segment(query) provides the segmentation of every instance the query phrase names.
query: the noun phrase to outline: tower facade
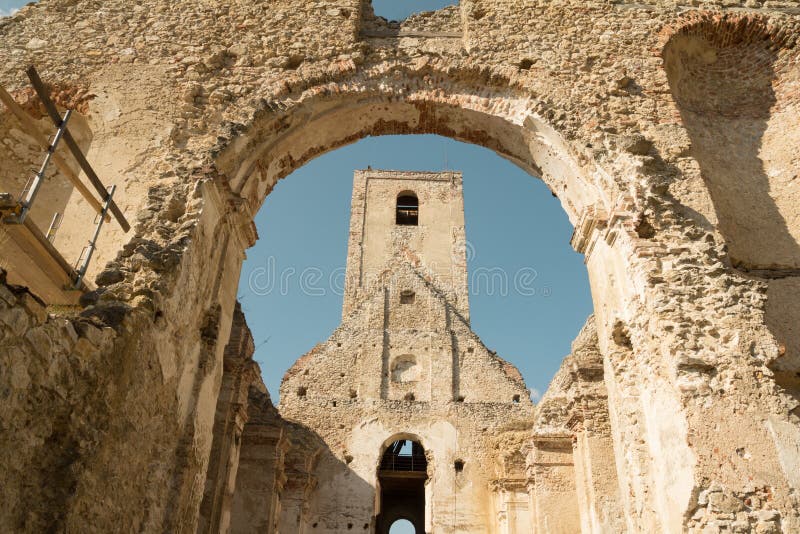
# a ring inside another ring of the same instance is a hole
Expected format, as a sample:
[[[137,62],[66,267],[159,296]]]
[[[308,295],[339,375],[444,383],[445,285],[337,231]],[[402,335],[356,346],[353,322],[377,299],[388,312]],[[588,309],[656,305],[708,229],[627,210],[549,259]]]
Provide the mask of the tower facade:
[[[314,532],[339,532],[355,528],[384,534],[396,518],[410,519],[420,532],[527,532],[511,525],[529,525],[531,520],[525,484],[524,442],[534,414],[528,391],[517,369],[486,348],[470,327],[467,279],[462,174],[368,170],[355,172],[342,323],[329,339],[299,359],[282,380],[280,414],[324,443],[308,475],[314,478],[312,494],[293,499],[306,504],[302,509],[287,507],[282,513],[282,531],[303,531],[302,525],[311,525]],[[293,502],[286,494],[281,501]]]
[[[431,279],[438,291],[447,296],[449,302],[467,320],[469,313],[462,176],[460,172],[404,172],[367,169],[356,171],[354,177],[347,262],[347,273],[343,315],[347,315],[370,284],[382,276],[389,258],[412,265]]]

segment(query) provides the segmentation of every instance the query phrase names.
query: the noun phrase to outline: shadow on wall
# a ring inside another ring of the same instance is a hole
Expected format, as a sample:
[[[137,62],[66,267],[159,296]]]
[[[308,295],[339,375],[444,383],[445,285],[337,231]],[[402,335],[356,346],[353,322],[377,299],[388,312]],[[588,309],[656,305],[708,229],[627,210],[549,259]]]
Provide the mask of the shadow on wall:
[[[245,425],[242,437],[240,459],[231,516],[231,533],[270,532],[303,532],[309,530],[320,533],[353,532],[369,532],[374,526],[375,488],[356,474],[347,463],[337,458],[319,435],[305,426],[282,419],[265,393],[253,389],[251,393],[250,421]]]
[[[774,147],[767,130],[786,130],[792,119],[774,111],[778,100],[774,89],[781,74],[781,37],[774,35],[764,22],[754,17],[710,15],[686,26],[670,39],[662,52],[671,91],[692,143],[692,156],[698,161],[702,176],[710,192],[717,213],[720,231],[726,240],[732,265],[746,271],[800,268],[800,229],[797,224],[789,225],[796,209],[776,197],[780,174],[792,171],[791,164],[780,169],[779,155],[771,153],[787,150],[786,142]]]
[[[788,393],[792,395],[799,405],[792,412],[800,418],[800,277],[793,277],[770,281],[767,294],[766,317],[767,326],[779,344],[779,357],[770,367],[775,374],[775,380]]]
[[[347,462],[340,460],[314,431],[302,425],[291,423],[292,448],[287,456],[286,467],[287,484],[281,496],[281,532],[301,532],[309,528],[315,532],[370,532],[374,525],[375,488],[351,469]],[[313,470],[307,480],[308,486],[301,488],[306,482],[305,475],[300,469],[302,462],[307,461],[309,453],[314,454]]]
[[[671,90],[692,143],[692,155],[697,161],[717,212],[719,230],[726,241],[732,266],[744,272],[770,280],[765,323],[780,345],[779,357],[772,366],[778,384],[800,402],[800,299],[800,214],[797,210],[800,194],[794,182],[800,174],[800,160],[796,149],[800,141],[800,119],[793,104],[798,96],[789,89],[800,77],[794,45],[762,19],[752,16],[711,14],[698,16],[670,38],[663,50],[663,58]]]
[[[0,193],[9,193],[18,198],[26,191],[36,172],[40,169],[46,153],[26,129],[11,113],[4,113],[0,118],[0,157],[3,163],[3,172],[0,176]],[[81,197],[77,202],[73,197],[74,187],[67,177],[51,162],[47,169],[44,180],[29,215],[42,232],[46,233],[55,213],[62,215],[69,209],[85,210],[86,220],[91,223],[93,215],[92,209],[86,205]],[[84,154],[88,152],[93,136],[87,115],[75,109],[69,122],[69,131]],[[55,129],[51,120],[42,114],[37,101],[26,93],[18,93],[13,96],[19,101],[21,107],[30,114],[41,132],[48,136],[54,133]],[[59,152],[69,167],[77,176],[82,172],[76,161],[71,155],[66,156],[63,147]],[[86,105],[79,104],[78,109],[86,110]],[[70,262],[77,258],[69,258]]]

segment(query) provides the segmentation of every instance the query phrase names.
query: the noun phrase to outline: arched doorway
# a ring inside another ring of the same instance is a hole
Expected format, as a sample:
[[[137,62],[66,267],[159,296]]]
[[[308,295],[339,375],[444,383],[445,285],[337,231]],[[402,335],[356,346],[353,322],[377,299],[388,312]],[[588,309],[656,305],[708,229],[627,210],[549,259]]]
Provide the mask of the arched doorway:
[[[381,534],[389,534],[395,532],[406,532],[408,525],[397,524],[404,521],[413,525],[416,534],[424,534],[425,510],[425,484],[428,478],[427,469],[428,463],[425,451],[420,442],[410,439],[398,439],[391,442],[382,454],[378,470],[378,483],[380,495],[376,533]]]
[[[632,196],[618,189],[625,184],[567,141],[542,104],[515,90],[509,80],[497,79],[497,85],[482,91],[471,85],[456,71],[445,73],[428,64],[422,70],[395,69],[396,78],[385,78],[385,70],[368,68],[353,77],[344,69],[331,82],[298,75],[263,101],[263,108],[227,139],[221,139],[213,171],[227,178],[226,185],[235,197],[246,226],[276,182],[315,157],[367,136],[432,133],[490,148],[532,175],[540,177],[560,201],[575,229],[571,243],[576,250],[585,254],[595,305],[599,349],[604,356],[628,363],[633,352],[649,340],[650,332],[637,321],[648,314],[648,300],[636,297],[642,283],[618,283],[622,280],[640,281],[649,257],[644,253],[627,253],[640,237],[629,223],[638,217]],[[658,450],[667,446],[681,460],[673,464],[681,476],[666,480],[668,489],[657,496],[636,490],[652,483],[636,473],[652,473],[652,456],[643,454],[634,458],[635,465],[623,478],[634,479],[631,502],[648,502],[678,496],[651,507],[669,509],[673,502],[688,502],[692,469],[692,453],[680,437],[667,444],[652,442]],[[613,422],[624,413],[639,413],[644,409],[637,390],[627,394],[633,381],[622,383],[613,371],[603,378],[609,386],[609,404]],[[650,362],[642,362],[643,369],[621,368],[626,376],[652,376],[664,385],[652,388],[659,393],[659,403],[677,406],[677,400],[666,379],[649,369]],[[652,441],[639,424],[612,425],[611,431],[623,448],[637,440]],[[659,436],[685,436],[686,430],[681,416],[658,419]]]

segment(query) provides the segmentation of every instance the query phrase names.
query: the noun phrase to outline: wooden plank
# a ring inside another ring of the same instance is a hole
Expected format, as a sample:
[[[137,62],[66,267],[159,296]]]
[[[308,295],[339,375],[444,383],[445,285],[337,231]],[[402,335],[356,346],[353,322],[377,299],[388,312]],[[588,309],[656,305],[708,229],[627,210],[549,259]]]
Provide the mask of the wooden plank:
[[[68,130],[63,134],[63,141],[68,147],[79,164],[104,202],[108,200],[108,192],[74,140]],[[57,109],[51,100],[47,91],[35,68],[31,65],[27,70],[28,76],[50,117],[56,126],[60,126],[62,119]],[[130,230],[130,226],[121,211],[112,199],[110,205],[111,211],[125,233]]]
[[[25,112],[2,86],[0,86],[0,99],[11,112],[18,120],[25,131],[30,136],[45,150],[49,149],[49,143],[47,135],[42,132],[32,117]],[[94,210],[98,213],[102,213],[103,205],[91,192],[84,184],[60,154],[56,153],[52,155],[52,160],[61,173],[64,174],[73,185],[89,203]]]
[[[90,290],[89,285],[81,284],[80,290],[73,289],[72,285],[76,275],[75,271],[57,251],[28,217],[23,224],[0,224],[0,251],[0,264],[7,271],[9,282],[19,285],[23,285],[48,304],[74,305],[78,303],[81,293]]]

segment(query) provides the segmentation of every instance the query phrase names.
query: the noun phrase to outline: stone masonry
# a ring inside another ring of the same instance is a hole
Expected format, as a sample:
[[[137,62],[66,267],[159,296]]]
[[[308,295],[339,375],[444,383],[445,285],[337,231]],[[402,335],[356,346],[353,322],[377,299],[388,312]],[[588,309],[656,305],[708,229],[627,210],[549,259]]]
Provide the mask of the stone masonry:
[[[23,73],[35,63],[59,107],[75,109],[76,136],[103,181],[118,186],[117,202],[135,226],[128,235],[111,223],[104,232],[90,277],[98,286],[74,307],[50,307],[9,272],[0,279],[0,530],[6,532],[191,532],[223,523],[227,512],[214,503],[231,503],[230,529],[245,510],[260,512],[261,526],[293,532],[283,519],[325,516],[316,496],[348,446],[279,418],[258,380],[243,390],[227,364],[241,262],[257,237],[252,219],[276,182],[318,155],[370,135],[434,133],[493,149],[548,185],[576,229],[570,243],[585,256],[595,312],[526,429],[508,434],[499,448],[492,495],[506,495],[493,512],[510,518],[527,496],[534,532],[800,532],[800,194],[800,3],[794,0],[461,0],[460,5],[393,23],[376,18],[369,0],[137,0],[41,0],[0,21],[0,81],[42,126],[44,114]],[[48,180],[32,219],[41,226],[57,210],[65,215],[55,246],[72,263],[90,232],[88,207],[57,173]],[[0,111],[0,191],[18,194],[22,172],[39,164],[40,152],[10,113]],[[309,406],[339,393],[336,375],[306,393]],[[450,294],[438,301],[462,312],[454,326],[467,334],[466,295]],[[223,462],[241,429],[236,481]],[[470,410],[470,391],[461,387],[454,410]],[[432,402],[451,403],[453,390],[431,389]],[[569,523],[553,521],[554,505],[570,511]],[[413,269],[395,264],[396,275],[413,282]],[[263,465],[270,477],[253,477],[249,466]],[[354,314],[364,295],[353,290]],[[356,389],[355,406],[369,393]]]
[[[491,481],[508,477],[496,468],[498,450],[508,433],[523,431],[532,425],[533,405],[518,370],[487,349],[469,327],[468,314],[462,186],[460,173],[408,173],[358,170],[354,182],[344,319],[331,338],[304,356],[288,371],[281,386],[280,415],[320,435],[326,446],[315,473],[316,483],[303,514],[289,523],[302,532],[315,523],[319,532],[344,532],[348,523],[375,529],[375,518],[392,503],[376,503],[377,469],[386,446],[398,439],[413,439],[423,446],[428,459],[424,525],[418,523],[418,532],[495,532],[498,511],[510,496],[491,492]],[[399,225],[394,222],[398,195],[413,193],[419,200],[419,225]],[[529,509],[519,506],[506,514],[509,523],[529,522]],[[509,455],[515,452],[513,440],[500,450]]]

